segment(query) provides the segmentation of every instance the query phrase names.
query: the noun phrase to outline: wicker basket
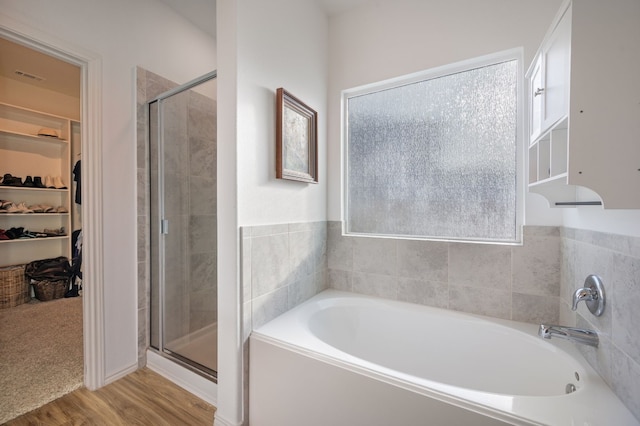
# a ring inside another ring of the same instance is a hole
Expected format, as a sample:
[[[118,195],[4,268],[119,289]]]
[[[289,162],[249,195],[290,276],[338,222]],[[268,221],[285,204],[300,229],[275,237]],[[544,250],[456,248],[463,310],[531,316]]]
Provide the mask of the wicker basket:
[[[30,300],[29,286],[27,278],[25,276],[25,265],[13,265],[15,266],[0,267],[0,309],[3,309],[17,306]]]
[[[49,301],[54,299],[58,299],[63,297],[65,293],[67,288],[68,280],[55,280],[57,281],[41,280],[42,281],[31,280],[31,284],[33,285],[36,298],[41,301]]]

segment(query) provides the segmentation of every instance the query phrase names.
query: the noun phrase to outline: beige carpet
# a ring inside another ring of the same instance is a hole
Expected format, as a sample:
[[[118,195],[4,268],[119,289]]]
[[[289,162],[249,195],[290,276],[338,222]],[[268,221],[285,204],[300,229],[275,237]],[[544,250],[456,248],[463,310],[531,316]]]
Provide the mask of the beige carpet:
[[[43,405],[82,386],[83,378],[82,297],[77,297],[40,302],[34,299],[32,302],[14,307],[0,310],[0,424]]]

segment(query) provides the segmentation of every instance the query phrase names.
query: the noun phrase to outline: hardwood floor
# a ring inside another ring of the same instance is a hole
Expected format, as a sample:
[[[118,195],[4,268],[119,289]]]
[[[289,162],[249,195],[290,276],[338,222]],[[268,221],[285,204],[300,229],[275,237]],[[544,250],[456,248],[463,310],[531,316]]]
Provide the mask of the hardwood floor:
[[[93,392],[83,388],[77,390],[29,413],[23,415],[6,423],[7,426],[40,425],[52,426],[63,425],[129,426],[136,425],[191,425],[196,426],[203,425],[212,426],[215,408],[149,369],[144,368]]]

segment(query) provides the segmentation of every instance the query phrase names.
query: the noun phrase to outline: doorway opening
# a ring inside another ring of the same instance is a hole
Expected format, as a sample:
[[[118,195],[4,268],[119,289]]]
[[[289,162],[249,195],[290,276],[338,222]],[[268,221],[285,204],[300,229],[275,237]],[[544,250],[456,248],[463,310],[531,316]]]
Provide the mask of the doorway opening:
[[[66,139],[70,142],[68,146],[62,148],[63,154],[68,159],[60,163],[61,170],[73,167],[78,160],[83,159],[85,172],[82,177],[85,195],[81,206],[74,202],[73,178],[70,171],[68,180],[61,177],[61,183],[69,189],[65,196],[63,188],[57,188],[61,198],[68,197],[69,212],[60,211],[57,219],[65,221],[67,217],[70,224],[52,228],[60,230],[64,226],[68,241],[62,236],[56,240],[52,239],[47,244],[58,244],[73,257],[72,231],[76,226],[83,229],[83,272],[84,282],[91,282],[90,286],[83,286],[82,298],[65,299],[80,301],[81,317],[77,324],[82,336],[82,355],[80,376],[83,383],[90,390],[97,389],[104,384],[102,295],[102,206],[100,182],[102,167],[100,162],[101,142],[100,122],[101,110],[100,97],[101,89],[99,84],[101,64],[100,58],[93,54],[64,44],[43,42],[49,37],[7,18],[0,27],[1,41],[15,44],[24,49],[29,49],[51,60],[79,69],[77,96],[62,97],[68,103],[76,103],[77,116],[67,117],[70,124],[65,138],[60,128],[59,139]],[[14,105],[16,94],[4,90],[9,86],[3,83],[3,92]],[[36,111],[43,109],[36,104],[14,106]],[[30,197],[36,197],[37,190],[21,190]],[[46,76],[28,72],[27,78]],[[59,112],[45,111],[49,115],[66,115]],[[42,193],[53,197],[54,190],[49,193]],[[19,255],[21,250],[11,251]]]
[[[83,257],[82,268],[83,282],[91,285],[83,285],[82,304],[82,338],[84,369],[83,382],[85,387],[92,391],[104,385],[105,378],[104,359],[104,318],[102,302],[103,298],[103,272],[102,166],[101,151],[102,143],[101,120],[102,114],[101,91],[101,72],[102,66],[100,56],[58,40],[50,40],[49,36],[4,16],[0,32],[0,37],[76,66],[80,68],[80,117],[73,130],[79,134],[81,159],[83,163],[82,172],[81,206],[79,212],[82,218],[83,240]]]

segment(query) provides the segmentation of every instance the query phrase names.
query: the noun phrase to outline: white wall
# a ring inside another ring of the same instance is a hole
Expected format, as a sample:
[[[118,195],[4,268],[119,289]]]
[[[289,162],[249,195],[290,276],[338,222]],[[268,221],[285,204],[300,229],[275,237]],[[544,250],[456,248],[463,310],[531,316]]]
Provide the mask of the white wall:
[[[328,154],[329,175],[328,216],[330,220],[341,220],[340,205],[340,91],[346,89],[520,46],[524,47],[525,70],[527,68],[561,4],[561,0],[529,1],[495,0],[432,0],[428,1],[399,0],[395,1],[376,1],[332,18],[330,22],[330,64]],[[526,197],[526,223],[533,225],[560,225],[562,219],[561,212],[548,210],[546,201],[538,195],[531,194]]]
[[[219,367],[217,425],[237,425],[243,422],[242,387],[243,367],[241,357],[243,340],[240,335],[242,315],[238,265],[238,226],[326,221],[327,178],[326,155],[326,104],[328,64],[328,23],[326,17],[313,0],[243,0],[217,0],[217,12],[219,53],[218,142],[219,184],[238,185],[237,193],[218,193],[219,205],[226,202],[238,210],[235,218],[228,217],[228,222],[236,221],[236,227],[219,229],[219,241],[228,251],[219,254]],[[276,90],[279,86],[285,88],[318,112],[319,185],[277,180],[275,176],[275,144]]]
[[[227,205],[226,209],[218,208],[218,245],[227,249],[218,252],[218,403],[214,423],[226,426],[240,424],[242,417],[242,380],[243,364],[241,359],[242,347],[240,334],[241,303],[239,285],[239,234],[237,222],[237,145],[236,141],[238,129],[237,100],[237,2],[233,0],[217,0],[218,79],[218,136],[217,143],[218,187],[217,198],[218,206]]]
[[[592,208],[584,207],[585,208],[567,209],[563,212],[563,225],[568,227],[591,230],[616,234],[640,237],[640,210],[605,210],[599,207]],[[630,188],[628,189],[638,191],[640,188]]]
[[[137,65],[177,82],[185,82],[214,69],[216,65],[215,41],[163,4],[154,0],[86,0],[82,1],[66,0],[0,0],[0,12],[13,20],[34,29],[45,39],[39,42],[55,45],[58,40],[102,57],[102,132],[104,249],[105,372],[107,381],[137,365],[137,315],[136,168],[135,71]]]
[[[327,19],[314,1],[270,0],[272,1],[241,1],[238,6],[238,211],[240,226],[315,221],[326,220],[326,190],[327,186],[326,143],[327,50],[328,46]],[[311,184],[275,179],[275,92],[278,87],[283,87],[318,112],[318,146],[319,184]]]

